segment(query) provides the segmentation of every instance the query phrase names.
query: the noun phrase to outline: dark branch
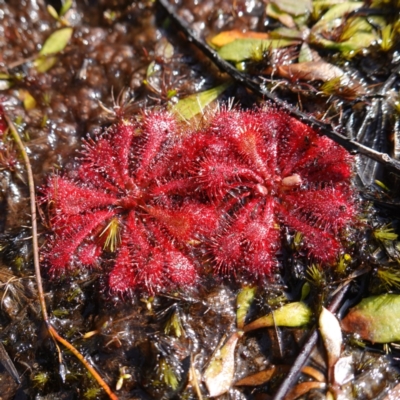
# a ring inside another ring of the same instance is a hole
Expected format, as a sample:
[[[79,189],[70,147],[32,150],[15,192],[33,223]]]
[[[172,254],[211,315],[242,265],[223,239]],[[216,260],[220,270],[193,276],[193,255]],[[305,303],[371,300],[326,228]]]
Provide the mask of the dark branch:
[[[299,119],[308,125],[324,134],[345,148],[350,152],[364,155],[382,164],[390,170],[394,172],[400,173],[400,162],[394,159],[387,154],[376,151],[372,149],[346,137],[329,124],[323,122],[314,118],[308,114],[304,113],[280,99],[276,95],[265,88],[262,81],[257,78],[253,78],[239,71],[229,63],[221,58],[217,52],[201,39],[198,36],[194,30],[181,18],[176,14],[174,8],[169,4],[167,0],[158,0],[169,16],[187,36],[188,40],[201,50],[219,69],[228,74],[236,81],[242,84],[254,92],[273,102],[283,108],[291,115]],[[390,82],[397,77],[399,71],[395,71],[387,81]]]

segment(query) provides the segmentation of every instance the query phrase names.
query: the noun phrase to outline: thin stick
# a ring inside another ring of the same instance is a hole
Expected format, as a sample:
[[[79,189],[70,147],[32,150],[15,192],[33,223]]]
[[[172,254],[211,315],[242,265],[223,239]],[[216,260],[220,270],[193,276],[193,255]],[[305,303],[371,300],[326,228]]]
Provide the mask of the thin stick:
[[[39,249],[37,237],[37,221],[36,204],[35,187],[32,170],[29,158],[22,141],[15,126],[9,117],[4,112],[4,117],[11,132],[12,136],[18,147],[23,157],[28,178],[28,183],[30,198],[30,204],[32,231],[33,259],[39,300],[41,308],[42,317],[52,338],[59,342],[72,352],[91,374],[96,381],[104,390],[108,395],[111,400],[118,400],[118,398],[111,390],[107,384],[93,367],[89,363],[79,351],[71,344],[60,336],[50,323],[48,316],[43,288],[40,269],[39,254]]]
[[[75,355],[78,359],[85,367],[104,390],[108,395],[111,400],[118,400],[118,397],[112,392],[110,388],[97,372],[83,356],[73,345],[59,335],[55,329],[48,323],[48,329],[50,333],[56,340],[62,344]]]
[[[392,171],[400,173],[400,162],[392,158],[387,154],[376,151],[351,139],[340,133],[335,128],[328,124],[316,119],[309,115],[291,106],[276,95],[265,88],[263,83],[260,79],[252,78],[245,74],[239,71],[233,66],[219,56],[219,54],[206,43],[198,37],[197,33],[180,17],[175,12],[173,6],[168,3],[168,0],[158,0],[159,4],[164,8],[168,15],[186,35],[189,42],[191,42],[203,52],[219,69],[228,74],[236,81],[242,84],[254,92],[270,100],[284,109],[291,115],[299,119],[308,125],[324,134],[351,152],[364,155],[382,164]],[[392,75],[394,80],[399,73],[398,68]]]
[[[288,373],[275,394],[273,398],[275,400],[284,400],[284,399],[292,385],[296,380],[302,369],[304,365],[307,361],[313,349],[317,342],[318,336],[318,328],[314,326],[309,337]],[[349,288],[349,282],[345,282],[342,286],[337,289],[335,297],[333,298],[328,307],[328,311],[334,312],[338,309],[345,294]]]
[[[43,288],[40,270],[39,253],[39,249],[37,235],[37,221],[36,204],[35,187],[32,170],[29,158],[22,141],[14,124],[4,111],[4,116],[10,130],[12,136],[20,151],[24,161],[28,179],[28,183],[30,199],[30,206],[32,230],[33,260],[38,293],[43,320],[47,323],[48,321],[48,317]]]

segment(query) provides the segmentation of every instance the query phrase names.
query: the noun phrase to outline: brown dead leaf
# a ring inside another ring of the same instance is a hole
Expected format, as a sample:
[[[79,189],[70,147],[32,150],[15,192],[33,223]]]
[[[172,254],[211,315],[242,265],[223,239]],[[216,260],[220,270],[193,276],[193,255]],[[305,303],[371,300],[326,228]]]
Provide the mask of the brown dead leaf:
[[[296,63],[288,65],[279,66],[275,69],[279,76],[293,80],[303,80],[312,81],[319,80],[325,82],[333,79],[342,77],[345,73],[340,68],[326,62],[322,61],[310,61],[308,62]]]
[[[326,388],[326,384],[322,382],[304,382],[297,385],[286,395],[285,400],[295,400],[299,398],[301,396],[307,393],[311,390],[314,389],[324,389]]]
[[[304,366],[302,369],[302,373],[309,375],[317,381],[321,382],[325,382],[325,377],[323,373],[322,373],[318,370],[310,366]]]
[[[276,369],[276,366],[272,365],[267,369],[251,375],[245,377],[241,379],[237,382],[236,381],[235,386],[256,386],[261,385],[269,381],[275,373]]]

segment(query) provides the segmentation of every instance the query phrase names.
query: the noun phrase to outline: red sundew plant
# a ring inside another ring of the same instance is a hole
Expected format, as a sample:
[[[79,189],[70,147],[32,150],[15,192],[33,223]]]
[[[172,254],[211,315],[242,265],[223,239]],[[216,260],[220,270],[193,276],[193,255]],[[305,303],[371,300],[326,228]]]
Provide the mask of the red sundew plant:
[[[68,177],[52,175],[43,191],[43,199],[48,205],[53,233],[45,247],[43,254],[51,274],[55,275],[78,268],[98,266],[101,259],[115,258],[108,282],[110,289],[117,292],[139,289],[152,293],[178,286],[193,285],[197,278],[196,260],[191,255],[190,243],[199,235],[208,235],[217,227],[217,216],[213,208],[201,203],[196,199],[173,195],[172,189],[182,186],[179,175],[169,173],[170,153],[178,139],[177,124],[167,112],[144,115],[140,122],[122,121],[109,129],[98,140],[86,142],[80,168]]]
[[[111,291],[120,292],[143,290],[152,293],[195,284],[201,264],[196,255],[206,252],[217,273],[234,275],[239,271],[257,277],[267,276],[276,262],[276,253],[280,247],[280,231],[283,226],[302,234],[303,247],[308,256],[327,264],[332,264],[342,250],[340,232],[353,220],[356,210],[350,181],[352,174],[352,157],[341,147],[280,110],[264,108],[251,111],[223,109],[215,113],[201,129],[187,131],[167,112],[148,113],[137,121],[122,121],[110,128],[96,141],[87,141],[80,167],[68,177],[53,175],[43,191],[43,198],[48,205],[53,233],[45,247],[43,254],[53,276],[75,268],[99,266],[101,262],[112,263],[108,284]]]
[[[285,226],[302,234],[303,246],[309,257],[327,264],[334,263],[342,249],[339,233],[353,220],[356,210],[350,181],[352,176],[352,158],[348,152],[328,138],[321,136],[312,129],[281,111],[271,108],[252,111],[224,110],[216,114],[201,132],[194,132],[182,145],[183,149],[196,141],[199,151],[191,155],[193,164],[190,168],[195,171],[193,178],[198,184],[197,191],[204,194],[214,205],[220,216],[219,227],[210,238],[208,248],[217,270],[225,274],[242,270],[255,276],[263,276],[269,274],[275,262],[275,255],[280,246],[280,227]]]

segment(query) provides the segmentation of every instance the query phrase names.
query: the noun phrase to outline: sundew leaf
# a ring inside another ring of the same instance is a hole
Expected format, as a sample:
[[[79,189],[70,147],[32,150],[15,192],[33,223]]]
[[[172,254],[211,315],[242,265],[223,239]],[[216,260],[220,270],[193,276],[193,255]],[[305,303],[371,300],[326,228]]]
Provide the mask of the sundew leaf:
[[[49,55],[61,52],[67,45],[72,35],[73,31],[73,27],[66,27],[58,30],[54,32],[48,37],[39,53],[42,57],[43,56]]]
[[[367,340],[373,343],[388,343],[400,340],[400,295],[394,294],[384,294],[382,295],[369,297],[362,300],[357,306],[353,307],[342,321],[341,326],[344,331],[358,334],[363,340]]]
[[[210,89],[206,91],[191,95],[185,98],[178,101],[170,110],[180,118],[184,120],[189,120],[196,115],[203,112],[204,108],[208,105],[213,101],[217,99],[219,95],[223,93],[231,84],[231,82],[227,82],[214,88]]]
[[[244,287],[239,293],[237,297],[237,329],[243,329],[247,313],[255,296],[256,292],[256,287]]]
[[[269,314],[256,320],[249,324],[244,327],[244,332],[246,332],[261,328],[275,326],[297,327],[305,325],[309,323],[312,317],[312,311],[305,303],[301,302],[294,302],[285,305],[279,308],[273,312],[273,315]]]
[[[218,50],[218,54],[224,59],[228,61],[239,62],[244,60],[249,59],[266,51],[290,46],[292,45],[296,45],[300,42],[296,40],[284,39],[268,39],[264,40],[254,39],[238,39],[222,47]]]

